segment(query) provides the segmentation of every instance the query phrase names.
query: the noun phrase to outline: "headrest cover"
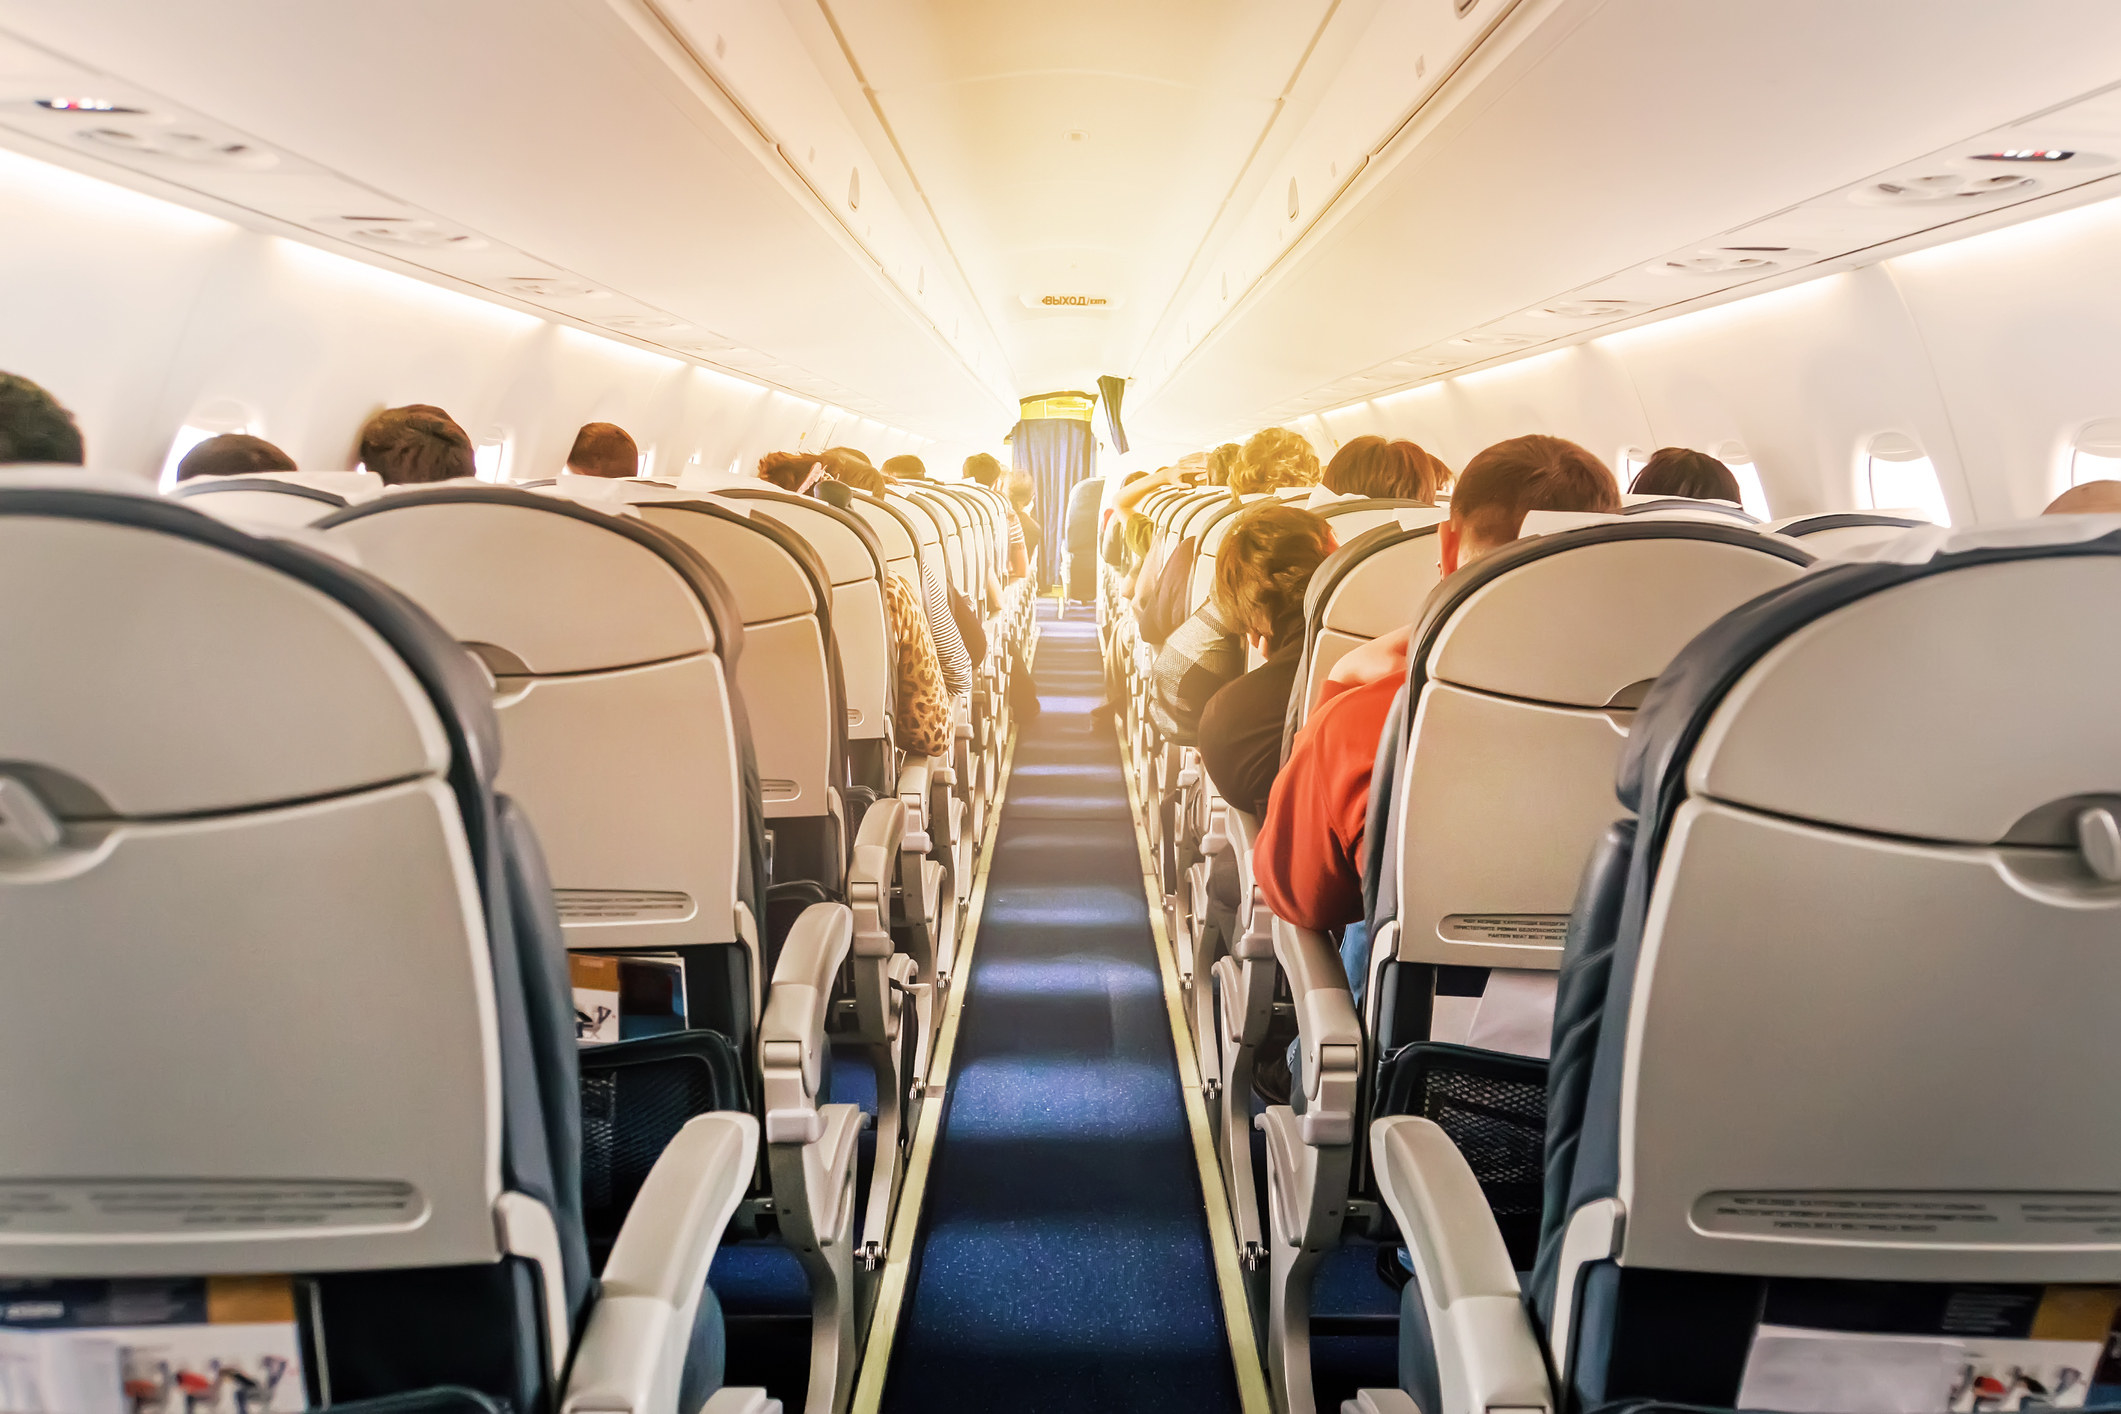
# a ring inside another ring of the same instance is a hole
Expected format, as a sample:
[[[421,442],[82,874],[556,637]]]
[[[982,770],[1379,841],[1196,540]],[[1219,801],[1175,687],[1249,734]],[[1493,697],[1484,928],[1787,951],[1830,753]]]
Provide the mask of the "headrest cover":
[[[419,600],[463,643],[491,645],[535,675],[605,671],[717,650],[729,660],[740,641],[740,621],[719,578],[692,551],[643,523],[576,505],[566,499],[513,489],[467,485],[403,492],[335,513],[317,528],[355,544],[365,566]]]
[[[1810,558],[1799,547],[1746,529],[1704,522],[1630,519],[1520,541],[1477,561],[1444,584],[1453,610],[1417,641],[1428,642],[1427,677],[1507,697],[1585,708],[1602,708],[1618,701],[1624,690],[1657,677],[1688,642],[1728,607],[1787,583]]]
[[[819,612],[817,578],[823,572],[796,536],[764,515],[748,516],[721,505],[694,499],[641,505],[635,509],[641,519],[690,546],[729,585],[747,626]]]

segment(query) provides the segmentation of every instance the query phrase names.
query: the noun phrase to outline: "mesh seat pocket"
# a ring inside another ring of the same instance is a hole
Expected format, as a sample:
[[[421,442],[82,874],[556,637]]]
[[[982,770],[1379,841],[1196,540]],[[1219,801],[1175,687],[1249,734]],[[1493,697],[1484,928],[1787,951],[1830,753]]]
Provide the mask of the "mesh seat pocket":
[[[1442,1128],[1466,1159],[1490,1205],[1517,1270],[1528,1270],[1536,1254],[1543,1205],[1548,1066],[1546,1061],[1446,1043],[1418,1042],[1399,1048],[1380,1061],[1376,1116],[1410,1115],[1428,1119]]]
[[[683,1125],[698,1114],[749,1108],[736,1048],[726,1036],[712,1030],[690,1030],[582,1050],[579,1061],[582,1114],[582,1194],[585,1225],[599,1266],[654,1163]]]

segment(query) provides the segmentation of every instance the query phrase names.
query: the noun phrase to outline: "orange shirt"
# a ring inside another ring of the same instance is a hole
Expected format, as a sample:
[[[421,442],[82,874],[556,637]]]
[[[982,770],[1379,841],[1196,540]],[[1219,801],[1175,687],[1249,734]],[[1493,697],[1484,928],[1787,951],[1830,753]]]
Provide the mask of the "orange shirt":
[[[1361,859],[1371,778],[1380,737],[1404,676],[1396,674],[1342,689],[1320,703],[1296,737],[1289,758],[1274,783],[1254,852],[1254,876],[1275,915],[1302,928],[1323,931],[1359,920],[1362,915]]]

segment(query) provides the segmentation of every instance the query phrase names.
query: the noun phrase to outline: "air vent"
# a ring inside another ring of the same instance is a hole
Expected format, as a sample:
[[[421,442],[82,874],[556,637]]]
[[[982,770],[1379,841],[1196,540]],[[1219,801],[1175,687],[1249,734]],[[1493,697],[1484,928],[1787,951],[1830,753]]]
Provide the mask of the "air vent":
[[[465,232],[452,230],[433,221],[418,217],[346,215],[320,218],[313,224],[354,241],[380,248],[473,250],[486,246],[483,239]]]
[[[851,210],[859,210],[861,198],[859,168],[850,170],[847,198],[847,206]]]
[[[559,276],[519,276],[503,280],[505,290],[516,294],[539,298],[608,298],[610,294],[581,281]]]
[[[1664,258],[1644,268],[1649,273],[1664,275],[1697,276],[1755,275],[1801,265],[1813,258],[1813,252],[1788,247],[1770,246],[1720,246],[1702,248],[1694,251]]]
[[[1653,307],[1649,302],[1617,299],[1577,299],[1559,301],[1530,312],[1533,316],[1572,320],[1586,320],[1619,318],[1645,312]]]
[[[279,160],[276,154],[241,141],[211,136],[175,127],[164,126],[144,113],[133,121],[102,121],[74,132],[78,142],[105,151],[227,169],[258,170],[274,166]]]
[[[671,329],[681,327],[680,321],[665,315],[649,313],[615,315],[598,320],[604,327],[625,331],[647,331]]]
[[[1298,219],[1300,211],[1299,190],[1297,180],[1292,177],[1288,187],[1286,209],[1287,219],[1293,222]]]
[[[1505,348],[1523,346],[1539,341],[1539,336],[1496,332],[1484,332],[1464,335],[1449,341],[1454,344],[1478,347]]]
[[[2014,192],[2020,196],[2029,195],[2039,184],[2033,176],[2023,171],[2004,170],[1981,173],[1942,171],[1869,183],[1854,190],[1852,199],[1863,204],[1886,205],[1907,205],[1966,200],[1978,200]]]

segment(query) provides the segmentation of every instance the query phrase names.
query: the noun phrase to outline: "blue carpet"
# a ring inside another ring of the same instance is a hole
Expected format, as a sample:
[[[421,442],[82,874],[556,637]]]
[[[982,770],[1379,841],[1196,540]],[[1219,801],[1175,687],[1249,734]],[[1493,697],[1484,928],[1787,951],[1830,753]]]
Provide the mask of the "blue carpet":
[[[1087,715],[1103,689],[1095,630],[1087,621],[1054,622],[1044,604],[1036,670],[1043,714],[1022,727],[970,975],[909,1301],[883,1401],[887,1411],[1122,1411],[1145,1414],[1236,1409],[1237,1399],[1117,746],[1108,721]]]

